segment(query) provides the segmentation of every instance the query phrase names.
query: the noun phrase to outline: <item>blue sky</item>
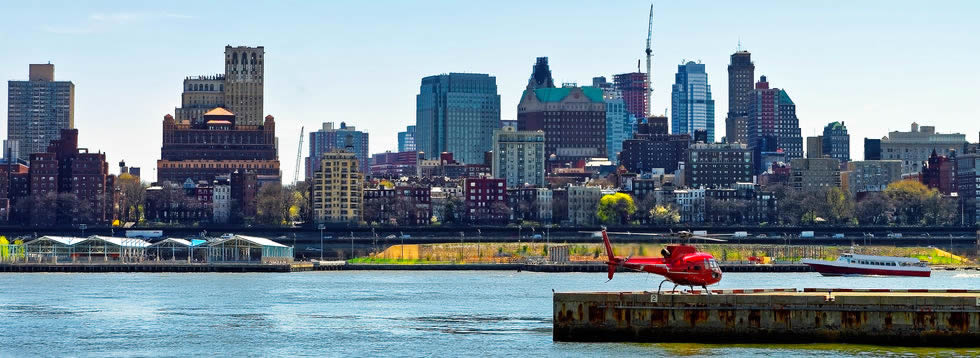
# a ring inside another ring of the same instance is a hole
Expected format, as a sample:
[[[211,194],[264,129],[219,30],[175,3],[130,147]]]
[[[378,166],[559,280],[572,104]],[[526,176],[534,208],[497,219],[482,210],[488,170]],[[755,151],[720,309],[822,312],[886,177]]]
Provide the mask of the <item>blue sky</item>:
[[[143,167],[145,180],[155,180],[155,163],[160,153],[161,119],[179,105],[181,82],[184,76],[221,73],[224,45],[266,46],[265,112],[276,116],[284,181],[291,182],[300,126],[315,130],[325,121],[345,122],[370,132],[372,153],[396,149],[396,132],[415,121],[415,96],[422,76],[450,72],[480,72],[497,76],[503,119],[515,119],[517,103],[536,56],[549,56],[555,81],[589,84],[593,76],[634,71],[645,47],[648,1],[415,1],[306,2],[192,1],[154,2],[116,1],[18,2],[0,3],[0,35],[4,50],[0,57],[0,79],[25,80],[29,63],[53,62],[59,80],[72,80],[76,86],[76,122],[82,146],[107,152],[112,164],[123,158],[131,165]],[[739,40],[753,55],[757,75],[767,75],[772,86],[786,89],[797,105],[804,137],[819,132],[827,122],[844,120],[852,136],[852,157],[861,158],[863,137],[882,137],[890,130],[906,130],[912,121],[935,126],[941,132],[961,131],[974,143],[980,130],[980,71],[976,65],[980,55],[980,2],[974,1],[824,1],[793,2],[783,1],[661,1],[655,4],[654,45],[654,110],[659,113],[669,108],[670,87],[678,64],[685,59],[705,62],[716,105],[716,133],[722,136],[727,105],[727,63]],[[6,138],[6,120],[1,120],[0,135]],[[6,117],[6,96],[1,97],[2,116]]]

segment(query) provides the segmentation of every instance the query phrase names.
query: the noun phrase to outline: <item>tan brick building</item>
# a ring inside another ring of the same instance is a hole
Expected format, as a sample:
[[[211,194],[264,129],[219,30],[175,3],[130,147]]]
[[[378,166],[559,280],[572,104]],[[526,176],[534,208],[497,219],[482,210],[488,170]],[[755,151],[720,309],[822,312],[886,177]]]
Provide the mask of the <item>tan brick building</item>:
[[[311,204],[314,223],[357,223],[361,221],[363,205],[363,177],[359,169],[359,163],[354,153],[339,150],[335,150],[322,154],[319,169],[313,173]]]

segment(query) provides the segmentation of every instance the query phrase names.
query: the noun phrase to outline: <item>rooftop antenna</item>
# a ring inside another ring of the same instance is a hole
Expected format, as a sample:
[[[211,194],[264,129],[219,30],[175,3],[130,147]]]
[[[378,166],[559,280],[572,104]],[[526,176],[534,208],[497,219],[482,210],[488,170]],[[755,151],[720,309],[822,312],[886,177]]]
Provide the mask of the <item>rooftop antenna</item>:
[[[651,1],[649,16],[648,31],[648,35],[646,43],[646,66],[648,90],[646,96],[647,105],[646,112],[651,114],[652,110],[652,95],[653,91],[652,76],[652,71],[651,73],[653,51],[652,50],[652,35],[653,13],[653,4]]]
[[[737,52],[741,52],[741,45],[740,36],[738,39]]]

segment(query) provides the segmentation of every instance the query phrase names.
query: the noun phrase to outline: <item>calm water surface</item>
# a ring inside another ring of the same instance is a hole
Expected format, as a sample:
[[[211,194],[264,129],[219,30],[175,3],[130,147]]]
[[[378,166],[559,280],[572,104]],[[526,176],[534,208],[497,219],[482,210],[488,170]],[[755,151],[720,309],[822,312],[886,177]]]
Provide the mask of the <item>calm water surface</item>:
[[[619,274],[607,284],[604,273],[573,273],[563,274],[499,272],[314,272],[279,274],[0,274],[0,356],[22,357],[27,356],[373,356],[648,356],[708,355],[788,357],[797,356],[918,356],[980,355],[980,349],[897,348],[854,345],[786,345],[606,344],[554,343],[551,338],[551,290],[655,290],[659,280],[646,274]],[[959,288],[980,289],[980,273],[969,271],[941,271],[928,278],[827,278],[808,273],[728,273],[718,288],[813,287],[894,288]]]

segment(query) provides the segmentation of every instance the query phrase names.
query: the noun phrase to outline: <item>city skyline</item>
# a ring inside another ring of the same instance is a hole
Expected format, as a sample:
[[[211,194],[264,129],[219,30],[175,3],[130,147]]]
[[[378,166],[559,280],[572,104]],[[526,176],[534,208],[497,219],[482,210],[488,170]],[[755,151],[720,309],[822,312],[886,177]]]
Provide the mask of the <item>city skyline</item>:
[[[107,162],[142,167],[148,182],[158,177],[153,168],[160,151],[159,119],[179,108],[182,80],[187,76],[221,73],[223,65],[218,59],[224,46],[264,46],[268,55],[264,114],[276,116],[283,176],[291,180],[300,125],[315,128],[324,121],[346,122],[371,133],[371,154],[396,149],[396,133],[415,122],[415,98],[420,80],[426,76],[452,72],[486,73],[497,78],[502,119],[516,120],[517,105],[528,78],[527,65],[537,57],[548,56],[556,84],[573,81],[585,86],[593,76],[635,72],[645,46],[648,1],[558,7],[556,2],[529,4],[513,2],[480,5],[443,3],[406,4],[384,3],[356,4],[340,13],[333,4],[302,4],[288,8],[234,7],[221,3],[197,4],[175,3],[159,9],[150,4],[106,3],[96,5],[64,3],[53,11],[28,4],[4,5],[11,19],[0,27],[7,35],[7,56],[0,58],[0,74],[7,80],[27,80],[27,64],[50,62],[58,67],[57,80],[72,81],[76,87],[76,128],[85,133],[80,146],[107,153]],[[979,109],[969,105],[979,94],[980,70],[964,66],[956,76],[943,76],[941,86],[936,84],[935,65],[944,60],[977,58],[980,50],[971,37],[980,27],[971,20],[980,4],[954,1],[943,7],[913,8],[911,3],[882,2],[840,5],[835,3],[797,5],[772,2],[741,6],[734,4],[657,4],[654,10],[653,115],[667,110],[674,67],[685,59],[703,62],[716,98],[727,98],[727,64],[739,41],[752,54],[757,76],[764,75],[793,94],[803,136],[817,135],[828,122],[847,121],[853,158],[863,157],[863,138],[880,138],[895,130],[905,130],[912,121],[964,134],[971,143],[977,140]],[[603,24],[602,32],[544,22],[517,14],[545,11],[566,24],[594,23],[596,14],[615,15],[619,21]],[[232,18],[255,20],[256,27],[213,27],[204,21],[208,13],[223,13]],[[721,139],[728,102],[716,100],[715,139]],[[695,13],[706,26],[687,27]],[[0,96],[3,116],[7,114],[7,96]],[[0,121],[0,135],[7,137],[6,121]],[[739,21],[747,17],[761,18],[756,22]],[[525,35],[534,30],[534,41]]]

